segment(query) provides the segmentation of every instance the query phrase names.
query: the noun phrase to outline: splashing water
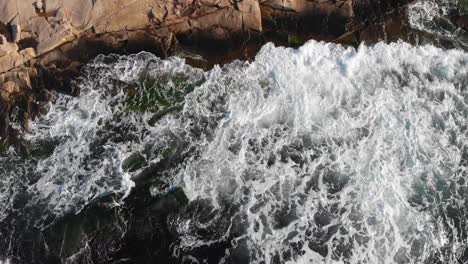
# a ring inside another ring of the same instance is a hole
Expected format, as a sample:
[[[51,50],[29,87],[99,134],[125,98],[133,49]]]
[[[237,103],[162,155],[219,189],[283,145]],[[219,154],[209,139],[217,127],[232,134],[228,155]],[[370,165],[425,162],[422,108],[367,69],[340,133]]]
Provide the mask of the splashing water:
[[[468,154],[467,124],[468,110],[468,54],[459,50],[443,50],[431,46],[413,47],[405,43],[383,44],[355,49],[312,41],[297,50],[266,45],[252,63],[237,62],[205,72],[192,68],[176,57],[163,61],[147,53],[130,56],[101,56],[88,66],[80,83],[82,94],[79,98],[60,96],[47,115],[32,125],[29,141],[41,151],[30,159],[17,161],[25,171],[9,168],[15,153],[3,154],[1,168],[5,171],[0,187],[11,192],[1,192],[2,216],[14,211],[18,194],[27,195],[29,207],[41,208],[36,225],[47,224],[49,218],[70,211],[78,211],[100,194],[112,191],[126,196],[134,185],[149,184],[153,196],[177,186],[183,189],[190,201],[183,212],[171,215],[167,223],[180,240],[174,247],[174,255],[180,255],[183,263],[203,263],[204,258],[197,249],[224,246],[215,258],[218,263],[395,263],[455,263],[468,259],[468,187],[466,169]],[[33,182],[14,182],[23,178],[32,170],[38,179]]]
[[[468,14],[468,5],[465,0],[418,0],[409,5],[407,15],[409,24],[411,28],[428,34],[424,37],[429,38],[429,43],[437,44],[441,42],[445,43],[449,42],[455,47],[468,50],[468,36],[465,30],[461,29],[450,20],[450,17],[456,14],[461,15]]]
[[[441,16],[445,16],[449,15],[450,11],[454,9],[456,2],[452,0],[422,0],[413,2],[409,7],[409,16],[408,16],[411,26],[417,29],[434,33],[438,31],[437,28],[436,23],[434,19]],[[440,30],[439,32],[443,34],[443,30]],[[449,31],[444,33],[449,34]]]

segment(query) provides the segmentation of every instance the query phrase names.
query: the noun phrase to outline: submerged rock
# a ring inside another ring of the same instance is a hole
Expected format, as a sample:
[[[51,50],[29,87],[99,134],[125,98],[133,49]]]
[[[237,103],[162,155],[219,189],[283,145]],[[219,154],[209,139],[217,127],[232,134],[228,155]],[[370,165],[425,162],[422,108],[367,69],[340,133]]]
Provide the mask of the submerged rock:
[[[112,263],[117,259],[125,260],[124,263],[155,263],[174,263],[175,259],[169,254],[169,245],[176,240],[166,227],[167,216],[181,210],[188,202],[187,198],[181,188],[173,188],[166,193],[156,197],[145,196],[147,202],[142,203],[141,195],[146,196],[142,192],[138,193],[139,199],[132,195],[126,198],[124,203],[118,202],[118,195],[112,192],[103,193],[89,202],[87,206],[77,214],[71,212],[55,220],[43,229],[23,230],[23,236],[29,240],[28,244],[21,245],[29,250],[27,254],[19,253],[18,258],[27,259],[34,255],[34,263]]]

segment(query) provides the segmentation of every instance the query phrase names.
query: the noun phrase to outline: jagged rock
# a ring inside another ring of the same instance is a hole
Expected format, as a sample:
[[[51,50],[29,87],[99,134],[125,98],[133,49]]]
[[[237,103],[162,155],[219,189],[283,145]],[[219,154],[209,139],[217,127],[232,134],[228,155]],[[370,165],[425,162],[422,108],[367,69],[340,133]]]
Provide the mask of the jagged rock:
[[[143,37],[160,39],[159,43],[164,43],[164,34],[151,34],[152,31],[164,32],[175,35],[200,33],[204,38],[223,39],[231,39],[236,33],[250,31],[262,32],[264,26],[262,21],[273,21],[278,17],[284,17],[288,20],[296,18],[309,18],[300,26],[304,29],[312,31],[321,30],[323,24],[320,20],[328,21],[330,25],[326,33],[330,33],[340,35],[351,18],[355,16],[356,5],[363,9],[378,5],[372,2],[362,0],[355,3],[351,0],[325,1],[293,0],[240,0],[236,1],[224,0],[183,1],[139,0],[129,2],[124,0],[108,1],[82,0],[51,0],[46,3],[42,0],[24,0],[20,1],[7,0],[0,2],[0,23],[13,25],[12,40],[21,44],[21,48],[34,48],[35,54],[28,50],[28,54],[39,60],[49,52],[71,41],[91,38],[98,39],[124,31],[126,36],[122,41],[132,40],[136,35],[139,41]],[[4,72],[29,61],[31,56],[26,56],[22,63],[11,63],[18,60],[18,55],[10,55],[14,57],[7,60],[0,68],[0,72]],[[392,0],[390,4],[386,3],[379,5],[392,6],[398,5],[406,0]],[[128,34],[134,31],[142,31],[147,34]]]
[[[36,17],[31,20],[31,30],[36,38],[38,42],[37,51],[39,54],[47,52],[53,49],[74,38],[68,19],[63,9],[59,9],[55,17],[50,18],[46,19],[45,17]]]

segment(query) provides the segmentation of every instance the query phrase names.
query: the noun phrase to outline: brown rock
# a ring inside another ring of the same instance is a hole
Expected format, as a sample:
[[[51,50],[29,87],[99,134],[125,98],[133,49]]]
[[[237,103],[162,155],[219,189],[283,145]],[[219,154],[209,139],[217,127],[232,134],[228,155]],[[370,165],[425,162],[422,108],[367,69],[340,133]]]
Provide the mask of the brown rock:
[[[136,1],[130,2],[119,0],[112,4],[103,1],[97,2],[94,8],[92,21],[93,19],[95,21],[94,28],[96,33],[113,32],[123,30],[132,30],[143,29],[154,22],[148,17],[148,12],[158,13],[158,15],[153,15],[162,17],[163,8],[157,8],[157,1]],[[167,6],[172,5],[168,1]],[[152,5],[155,8],[151,8]]]
[[[0,34],[0,45],[5,44],[9,43],[8,42],[7,39],[4,35]]]
[[[36,17],[31,20],[31,30],[36,38],[38,43],[37,52],[40,54],[47,52],[57,47],[66,42],[71,40],[75,37],[72,32],[68,19],[63,9],[59,9],[55,17],[47,19],[44,17]]]
[[[9,101],[11,96],[15,91],[16,85],[16,83],[12,81],[7,81],[9,82],[4,83],[1,88],[0,91],[0,100]]]
[[[248,29],[258,31],[262,31],[261,11],[259,2],[256,0],[244,0],[238,4],[239,10],[242,14],[242,19],[243,29]]]
[[[261,2],[261,6],[266,7],[272,9],[281,13],[289,14],[291,16],[302,16],[305,14],[315,13],[316,14],[329,15],[333,14],[338,15],[344,17],[351,17],[354,15],[353,8],[353,1],[349,0],[323,1],[294,0],[293,0],[265,0]],[[265,12],[269,12],[266,9]]]
[[[34,48],[28,48],[24,49],[20,51],[19,52],[21,56],[22,54],[24,62],[25,61],[28,61],[36,56],[36,52],[35,52]]]
[[[63,1],[63,7],[70,16],[71,24],[74,27],[78,30],[84,30],[89,27],[92,22],[91,18],[93,14],[93,0],[71,1]]]
[[[3,44],[0,44],[0,57],[6,56],[7,55],[11,53],[17,52],[18,50],[18,45],[15,43],[10,43],[6,42],[6,38],[3,37],[1,42],[3,42]]]
[[[17,52],[13,52],[11,53],[10,53],[6,56],[0,57],[0,73],[6,72],[10,70],[23,64],[24,63],[23,56]]]
[[[12,93],[15,91],[15,86],[16,86],[15,82],[11,81],[7,81],[9,82],[4,83],[1,88],[1,90],[11,94]]]
[[[16,0],[10,2],[14,5],[17,5],[18,10],[16,18],[16,23],[20,25],[22,29],[22,30],[29,31],[30,29],[30,25],[32,24],[31,20],[33,17],[37,17],[37,15],[36,10],[34,4],[35,0]],[[12,21],[1,21],[6,23],[10,23]]]
[[[42,0],[43,3],[47,3],[46,4],[44,7],[44,12],[47,14],[52,14],[62,7],[65,7],[66,3],[71,2],[75,2],[82,3],[85,1],[72,1],[66,0],[68,1],[60,0]],[[82,8],[85,6],[83,5],[82,7],[78,7],[78,9]]]
[[[18,12],[16,2],[19,0],[4,0],[0,1],[0,22],[6,24],[13,20],[14,17],[18,15]]]
[[[31,80],[29,75],[29,71],[27,70],[21,70],[23,71],[19,71],[17,74],[18,81],[17,82],[22,89],[25,90],[32,90]]]

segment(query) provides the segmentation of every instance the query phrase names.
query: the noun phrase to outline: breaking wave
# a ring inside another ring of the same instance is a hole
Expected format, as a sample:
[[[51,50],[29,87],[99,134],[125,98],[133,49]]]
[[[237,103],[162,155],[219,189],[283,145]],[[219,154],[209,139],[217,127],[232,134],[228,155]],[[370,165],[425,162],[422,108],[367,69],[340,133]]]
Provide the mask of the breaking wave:
[[[28,138],[30,149],[26,159],[11,149],[1,155],[0,166],[4,176],[0,179],[0,221],[22,208],[34,208],[34,225],[44,227],[61,215],[82,210],[85,205],[110,192],[120,194],[116,207],[138,186],[147,186],[155,196],[177,187],[183,190],[190,203],[180,212],[171,214],[166,221],[170,229],[180,240],[171,247],[183,263],[204,263],[207,259],[198,249],[225,247],[215,256],[211,255],[210,263],[455,263],[468,259],[468,185],[467,180],[468,54],[460,50],[445,50],[429,46],[416,47],[403,43],[383,44],[355,49],[312,41],[295,50],[266,44],[253,62],[237,62],[205,72],[188,66],[179,58],[161,60],[148,53],[126,56],[101,56],[87,66],[79,83],[81,95],[77,98],[60,95],[46,114],[34,123]]]

